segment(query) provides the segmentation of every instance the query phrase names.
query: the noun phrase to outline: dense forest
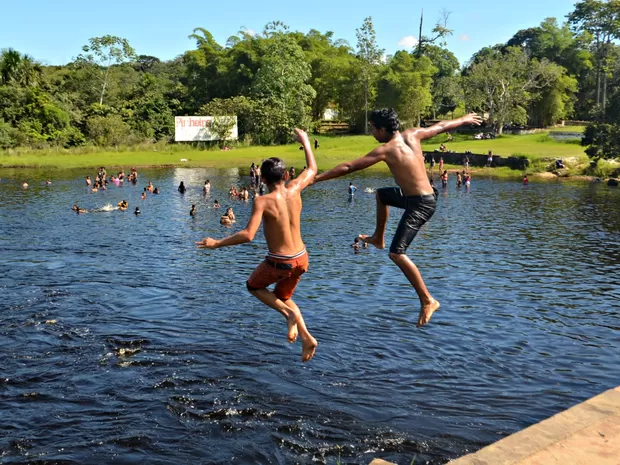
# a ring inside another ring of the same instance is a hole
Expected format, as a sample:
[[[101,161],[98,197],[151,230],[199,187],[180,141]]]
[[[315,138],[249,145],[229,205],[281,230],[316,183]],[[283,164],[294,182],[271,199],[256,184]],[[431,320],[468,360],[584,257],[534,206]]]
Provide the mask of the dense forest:
[[[585,136],[591,156],[609,158],[620,144],[620,27],[620,0],[586,0],[576,3],[574,11],[561,20],[546,18],[540,25],[516,32],[507,43],[482,48],[464,65],[445,46],[445,40],[451,33],[447,14],[412,50],[387,55],[378,47],[371,17],[356,30],[357,44],[335,39],[332,32],[296,32],[279,22],[268,23],[259,35],[243,30],[219,45],[208,30],[197,27],[191,36],[197,47],[169,61],[138,54],[124,38],[109,36],[91,38],[72,62],[62,66],[44,66],[34,58],[12,49],[3,49],[0,56],[0,148],[31,147],[115,146],[153,141],[170,141],[174,136],[174,115],[238,115],[240,137],[247,143],[270,144],[286,142],[293,126],[315,129],[329,108],[355,132],[365,132],[366,111],[378,107],[394,107],[407,127],[428,119],[454,116],[454,112],[475,111],[488,115],[488,123],[498,134],[509,124],[544,127],[568,118],[591,121]]]

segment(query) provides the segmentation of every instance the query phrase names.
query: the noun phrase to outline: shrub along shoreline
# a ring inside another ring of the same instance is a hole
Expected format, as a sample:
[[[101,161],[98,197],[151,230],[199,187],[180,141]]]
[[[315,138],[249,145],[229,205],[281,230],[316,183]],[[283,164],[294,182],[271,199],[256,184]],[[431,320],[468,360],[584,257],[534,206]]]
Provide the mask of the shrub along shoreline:
[[[282,158],[287,165],[302,168],[305,163],[304,155],[297,144],[274,146],[246,146],[239,144],[229,150],[220,150],[216,148],[198,148],[183,144],[159,144],[102,149],[95,147],[83,147],[79,149],[17,150],[0,152],[0,168],[24,168],[54,170],[95,168],[103,165],[110,169],[134,167],[199,167],[228,169],[233,168],[248,169],[251,163],[260,163],[263,159],[275,156]],[[447,142],[444,134],[423,143],[424,152],[432,152],[437,164],[443,153],[435,151],[443,141],[449,151],[458,152],[470,151],[474,154],[487,154],[490,149],[495,156],[527,158],[529,162],[528,170],[514,170],[506,167],[494,168],[471,167],[470,171],[477,174],[509,178],[521,177],[525,172],[536,177],[536,173],[547,173],[540,177],[549,178],[548,173],[552,172],[561,177],[602,177],[617,176],[620,166],[612,161],[601,161],[594,168],[578,141],[555,141],[546,132],[532,135],[514,136],[505,136],[489,140],[475,140],[456,135],[452,142]],[[371,136],[327,136],[317,135],[320,145],[315,154],[319,170],[327,170],[341,163],[364,155],[379,145]],[[562,158],[567,168],[558,172],[554,171],[554,161]],[[369,169],[378,172],[388,172],[387,166],[381,163]],[[446,165],[445,169],[452,171],[463,169],[462,165]]]

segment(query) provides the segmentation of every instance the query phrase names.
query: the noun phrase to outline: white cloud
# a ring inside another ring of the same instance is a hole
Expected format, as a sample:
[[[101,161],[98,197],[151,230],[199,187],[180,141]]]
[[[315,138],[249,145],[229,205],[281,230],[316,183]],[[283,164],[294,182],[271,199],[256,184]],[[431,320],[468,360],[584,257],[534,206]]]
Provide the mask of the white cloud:
[[[461,34],[458,39],[460,41],[470,41],[472,40],[471,37],[466,34]]]
[[[249,29],[245,29],[245,32],[251,36],[256,36],[257,34],[255,30],[251,29],[247,28]]]
[[[416,46],[418,42],[417,38],[413,36],[407,36],[403,38],[398,42],[398,46],[406,48],[412,48]]]

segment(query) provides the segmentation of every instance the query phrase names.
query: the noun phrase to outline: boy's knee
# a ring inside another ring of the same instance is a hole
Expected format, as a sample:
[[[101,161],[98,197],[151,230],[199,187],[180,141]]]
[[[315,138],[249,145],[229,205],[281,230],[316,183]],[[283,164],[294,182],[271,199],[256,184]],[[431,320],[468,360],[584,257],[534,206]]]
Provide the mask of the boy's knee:
[[[402,253],[390,251],[388,255],[389,255],[389,257],[392,261],[397,262],[405,255],[404,252]]]
[[[249,292],[254,295],[257,293],[255,292],[261,289],[251,286],[251,285],[249,281],[246,281],[246,287]]]

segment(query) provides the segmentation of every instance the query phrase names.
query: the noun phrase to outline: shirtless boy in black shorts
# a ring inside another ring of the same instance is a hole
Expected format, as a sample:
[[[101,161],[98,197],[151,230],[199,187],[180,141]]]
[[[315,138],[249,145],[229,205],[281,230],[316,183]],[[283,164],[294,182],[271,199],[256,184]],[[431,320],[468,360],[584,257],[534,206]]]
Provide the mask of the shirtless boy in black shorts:
[[[431,186],[426,171],[420,141],[467,124],[479,125],[482,119],[474,113],[452,121],[443,121],[428,128],[414,128],[399,132],[400,126],[396,112],[392,109],[382,109],[371,112],[369,124],[372,134],[378,142],[385,143],[365,156],[352,161],[343,163],[330,170],[316,176],[313,182],[318,182],[342,176],[368,167],[382,161],[387,164],[398,186],[378,189],[376,193],[377,211],[375,232],[371,235],[359,235],[360,239],[381,249],[385,248],[384,237],[390,206],[402,208],[404,212],[390,247],[389,256],[399,267],[417,292],[421,306],[417,326],[425,325],[440,305],[429,292],[416,265],[406,256],[406,250],[419,230],[433,215],[436,207],[437,191]]]

